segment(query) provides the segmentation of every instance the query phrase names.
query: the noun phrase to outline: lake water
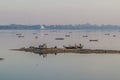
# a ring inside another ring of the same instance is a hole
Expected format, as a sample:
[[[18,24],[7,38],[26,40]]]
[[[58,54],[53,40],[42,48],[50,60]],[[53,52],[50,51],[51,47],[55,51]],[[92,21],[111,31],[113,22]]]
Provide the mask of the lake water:
[[[23,47],[36,46],[36,48],[39,44],[46,43],[48,47],[52,47],[56,46],[61,48],[64,45],[69,45],[67,44],[73,45],[81,43],[83,44],[85,49],[107,49],[112,50],[110,49],[116,50],[120,50],[120,32],[116,30],[117,31],[111,30],[113,31],[99,31],[79,30],[40,30],[42,31],[34,30],[0,30],[0,57],[5,59],[1,61],[0,62],[0,80],[120,80],[120,54],[82,54],[70,53],[68,54],[60,53],[56,55],[52,54],[48,54],[47,56],[43,56],[41,55],[28,52],[12,51],[9,49],[14,49]],[[64,40],[55,40],[55,38],[64,38]],[[91,42],[88,40],[98,40],[98,42]],[[25,37],[20,37],[20,39],[17,34],[21,34]],[[70,37],[66,37],[65,35],[70,35]],[[87,36],[89,37],[82,37],[84,36],[88,35]]]

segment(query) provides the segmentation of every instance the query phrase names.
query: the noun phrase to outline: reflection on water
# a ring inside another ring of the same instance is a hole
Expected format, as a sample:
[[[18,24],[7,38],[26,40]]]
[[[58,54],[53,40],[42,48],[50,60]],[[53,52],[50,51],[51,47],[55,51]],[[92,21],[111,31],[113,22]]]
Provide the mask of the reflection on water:
[[[14,49],[23,47],[36,46],[36,48],[39,44],[46,43],[48,47],[51,47],[56,46],[61,48],[64,45],[72,45],[81,43],[83,44],[85,49],[109,49],[120,50],[120,42],[119,44],[120,38],[120,32],[116,31],[82,31],[73,30],[75,31],[69,30],[60,30],[48,31],[50,30],[38,31],[30,30],[26,31],[20,30],[21,31],[16,30],[12,31],[13,30],[1,30],[0,33],[0,56],[1,58],[5,58],[5,60],[1,61],[0,62],[0,79],[3,80],[119,80],[120,78],[120,55],[118,54],[75,54],[71,53],[67,54],[63,53],[64,54],[47,54],[49,55],[38,53],[40,54],[35,54],[28,52],[12,51],[9,49]],[[95,39],[100,40],[97,42],[89,42],[90,39],[95,40]],[[24,36],[24,38],[18,38],[18,34],[22,33],[22,36]],[[56,37],[64,38],[64,40],[55,40]],[[68,37],[64,36],[66,35],[71,35]],[[89,37],[82,37],[84,36],[88,35],[87,36]],[[38,37],[37,39],[34,37]],[[115,35],[115,37],[112,36]]]
[[[46,58],[48,54],[42,53],[36,53],[40,55],[38,56],[43,56],[43,58]],[[57,55],[57,53],[54,53],[54,55]]]

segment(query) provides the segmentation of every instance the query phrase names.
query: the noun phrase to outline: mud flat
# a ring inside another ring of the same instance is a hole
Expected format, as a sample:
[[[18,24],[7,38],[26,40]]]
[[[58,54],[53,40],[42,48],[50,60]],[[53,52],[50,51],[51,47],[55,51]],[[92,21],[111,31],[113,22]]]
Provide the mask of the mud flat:
[[[75,49],[71,49],[59,48],[46,48],[42,49],[36,48],[22,48],[18,49],[12,49],[10,50],[17,51],[22,51],[35,53],[44,54],[49,54],[62,53],[75,53],[86,54],[90,54],[94,53],[99,54],[120,54],[120,50],[109,50],[95,49],[78,49],[80,48]]]

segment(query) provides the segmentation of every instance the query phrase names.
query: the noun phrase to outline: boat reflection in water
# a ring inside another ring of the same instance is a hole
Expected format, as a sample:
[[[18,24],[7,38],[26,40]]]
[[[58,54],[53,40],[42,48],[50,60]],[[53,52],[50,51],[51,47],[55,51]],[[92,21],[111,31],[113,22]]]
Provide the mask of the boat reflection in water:
[[[48,54],[54,54],[56,57],[57,53],[41,53],[43,52],[39,53],[41,52],[35,54],[39,54],[39,56],[43,56],[43,58],[46,58]]]

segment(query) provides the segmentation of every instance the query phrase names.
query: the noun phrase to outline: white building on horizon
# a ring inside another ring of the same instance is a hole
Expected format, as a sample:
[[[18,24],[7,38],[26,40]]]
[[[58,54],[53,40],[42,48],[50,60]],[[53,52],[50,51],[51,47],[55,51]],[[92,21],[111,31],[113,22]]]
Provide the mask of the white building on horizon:
[[[40,30],[41,28],[42,30],[46,28],[42,25],[41,26]]]

